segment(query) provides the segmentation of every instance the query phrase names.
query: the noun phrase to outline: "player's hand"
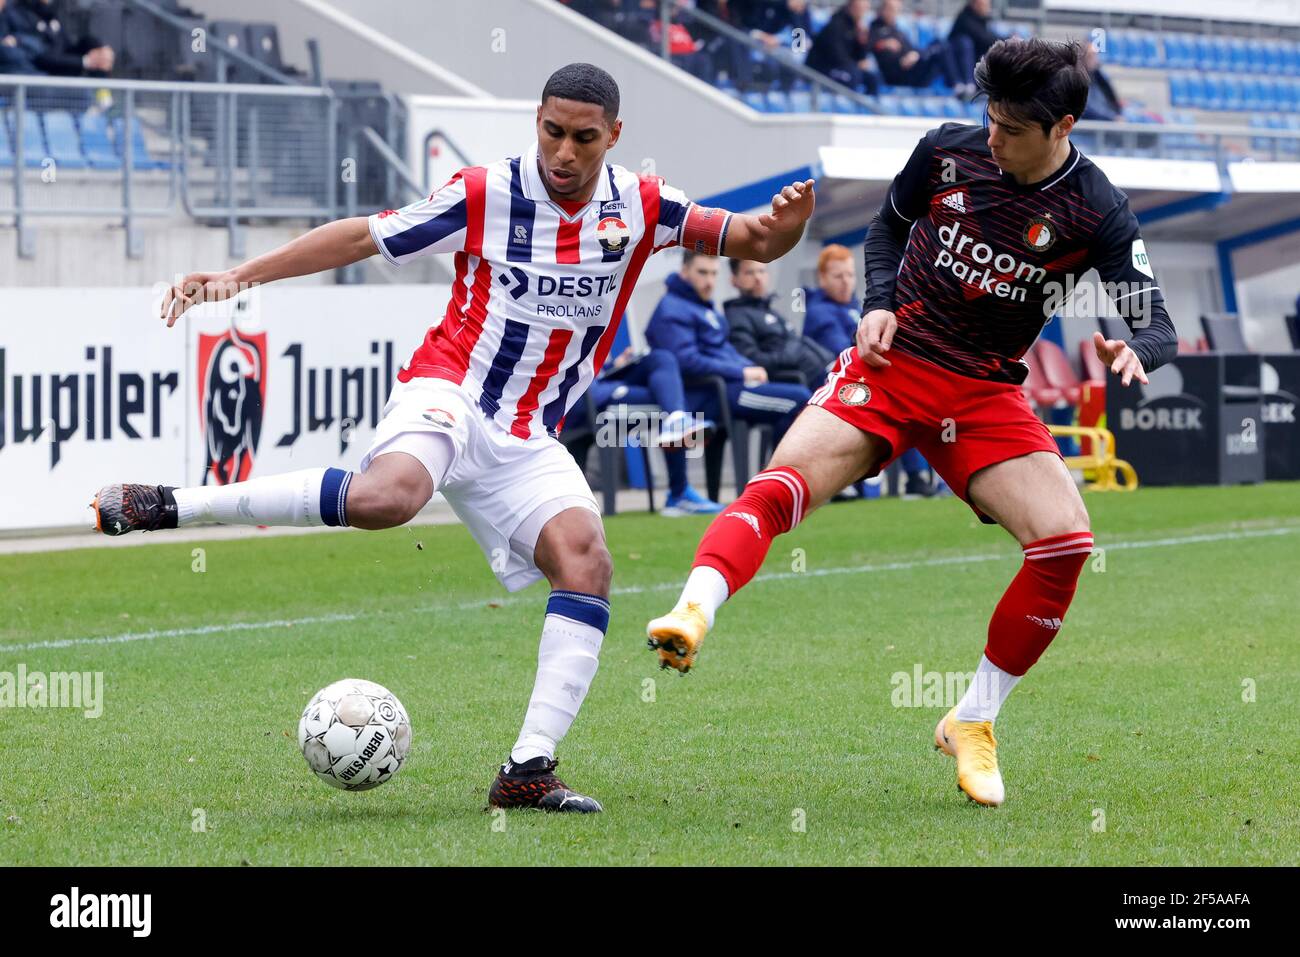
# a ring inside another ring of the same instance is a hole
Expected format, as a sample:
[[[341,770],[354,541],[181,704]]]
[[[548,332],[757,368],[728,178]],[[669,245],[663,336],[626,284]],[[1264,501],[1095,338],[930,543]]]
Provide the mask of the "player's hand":
[[[884,355],[890,348],[898,325],[893,311],[878,309],[866,313],[862,318],[857,329],[856,340],[859,355],[871,368],[883,368],[892,364]]]
[[[810,179],[783,188],[781,192],[773,196],[770,213],[765,213],[757,217],[760,224],[776,232],[791,232],[800,228],[811,216],[815,207],[814,180]]]
[[[160,308],[160,318],[166,320],[169,329],[190,307],[200,303],[221,301],[237,295],[241,290],[241,286],[231,272],[217,273],[194,273],[184,277],[179,284],[172,286],[163,297]]]
[[[1093,343],[1098,357],[1109,366],[1112,373],[1121,375],[1121,385],[1128,386],[1134,378],[1143,384],[1148,384],[1149,380],[1138,357],[1124,340],[1108,340],[1099,332],[1094,332]]]
[[[764,367],[760,366],[749,366],[744,368],[742,375],[744,385],[748,387],[765,384],[769,381],[768,373]]]

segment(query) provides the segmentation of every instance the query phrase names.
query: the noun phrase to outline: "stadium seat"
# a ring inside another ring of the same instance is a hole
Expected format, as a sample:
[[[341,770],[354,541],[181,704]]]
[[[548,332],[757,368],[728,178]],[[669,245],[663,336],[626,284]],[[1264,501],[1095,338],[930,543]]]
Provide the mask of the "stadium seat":
[[[72,114],[64,110],[50,110],[43,115],[49,155],[58,166],[71,169],[83,169],[88,165],[82,153],[80,137]]]
[[[785,91],[779,90],[772,90],[767,93],[767,112],[774,113],[788,113],[794,111],[790,97]]]
[[[32,110],[25,110],[22,118],[24,139],[23,148],[26,159],[25,163],[26,167],[40,167],[44,158],[50,154],[45,140],[43,126],[38,113]],[[17,147],[17,132],[16,127],[13,132],[15,151]]]
[[[1078,405],[1081,395],[1081,383],[1063,349],[1054,342],[1041,338],[1034,346],[1032,350],[1041,368],[1042,375],[1049,385],[1058,390],[1064,402],[1070,405]]]
[[[132,123],[131,140],[133,155],[133,168],[139,170],[145,170],[166,169],[170,167],[169,162],[156,160],[151,156],[145,141],[141,124],[139,118],[134,118]],[[119,156],[125,157],[124,146],[125,141],[123,133],[124,123],[123,118],[116,118],[113,122],[114,139],[118,147]]]
[[[1080,341],[1079,346],[1080,365],[1083,371],[1085,382],[1105,384],[1108,373],[1106,365],[1097,354],[1091,336]]]
[[[1029,371],[1021,388],[1029,402],[1037,409],[1042,410],[1054,408],[1061,408],[1067,405],[1061,390],[1049,382],[1033,348],[1023,357]]]
[[[1201,322],[1210,351],[1217,353],[1245,353],[1250,351],[1246,343],[1240,317],[1234,314],[1225,314],[1217,316],[1201,316]]]
[[[0,117],[0,166],[5,167],[12,167],[14,161],[14,157],[9,140],[9,135],[2,117]]]
[[[105,114],[98,110],[89,110],[80,117],[80,126],[82,152],[90,168],[114,170],[121,169],[121,159],[114,147],[109,134],[108,120]]]

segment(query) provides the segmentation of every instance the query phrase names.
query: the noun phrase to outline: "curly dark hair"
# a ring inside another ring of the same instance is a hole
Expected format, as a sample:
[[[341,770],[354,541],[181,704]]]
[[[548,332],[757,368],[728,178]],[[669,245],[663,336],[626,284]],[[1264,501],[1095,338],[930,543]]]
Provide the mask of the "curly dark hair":
[[[554,97],[599,105],[603,109],[607,122],[612,123],[618,116],[620,104],[620,95],[617,83],[608,72],[592,64],[579,62],[569,64],[555,71],[548,79],[543,89],[541,99],[544,104],[549,97]]]

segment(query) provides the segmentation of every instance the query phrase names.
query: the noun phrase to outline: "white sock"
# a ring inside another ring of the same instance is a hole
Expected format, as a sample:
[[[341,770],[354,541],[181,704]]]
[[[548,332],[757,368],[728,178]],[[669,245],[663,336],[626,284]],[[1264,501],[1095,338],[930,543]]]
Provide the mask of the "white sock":
[[[176,489],[174,493],[178,509],[178,527],[200,522],[216,522],[224,524],[294,526],[346,525],[346,503],[347,489],[353,473],[333,468],[315,468],[275,475],[230,484]]]
[[[995,721],[1002,705],[1022,676],[1015,676],[999,668],[982,655],[973,681],[958,704],[955,716],[958,721]]]
[[[712,628],[716,611],[729,598],[729,590],[725,579],[720,572],[711,567],[702,565],[693,568],[674,610],[683,610],[688,602],[696,603],[704,614],[710,628]]]
[[[537,675],[522,728],[509,757],[514,764],[523,763],[540,756],[553,759],[557,745],[567,732],[579,710],[597,670],[599,653],[608,624],[609,604],[605,598],[583,593],[559,590],[551,592],[539,647]]]

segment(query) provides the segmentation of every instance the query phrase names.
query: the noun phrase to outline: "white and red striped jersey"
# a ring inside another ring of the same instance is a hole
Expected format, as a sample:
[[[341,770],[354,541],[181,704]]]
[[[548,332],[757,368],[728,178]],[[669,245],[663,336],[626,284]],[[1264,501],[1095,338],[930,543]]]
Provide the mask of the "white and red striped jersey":
[[[537,165],[536,143],[524,156],[462,170],[426,200],[369,217],[370,233],[383,256],[396,265],[433,253],[455,253],[455,280],[444,318],[430,330],[398,377],[403,382],[418,376],[444,378],[461,384],[498,425],[521,439],[557,433],[564,416],[602,368],[640,270],[651,252],[682,243],[683,235],[696,236],[699,248],[722,247],[728,215],[692,206],[684,194],[656,177],[635,174],[617,165],[607,165],[591,201],[571,212],[550,199]]]

